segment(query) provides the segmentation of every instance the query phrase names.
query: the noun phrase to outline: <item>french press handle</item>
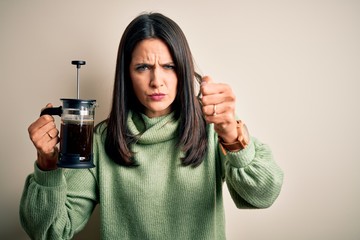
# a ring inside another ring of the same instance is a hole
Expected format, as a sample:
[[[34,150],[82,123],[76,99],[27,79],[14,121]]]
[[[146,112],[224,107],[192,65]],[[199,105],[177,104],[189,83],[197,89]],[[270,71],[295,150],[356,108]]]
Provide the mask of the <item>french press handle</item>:
[[[47,108],[46,108],[41,111],[40,116],[47,115],[57,115],[61,117],[63,111],[62,110],[62,106],[57,107]]]

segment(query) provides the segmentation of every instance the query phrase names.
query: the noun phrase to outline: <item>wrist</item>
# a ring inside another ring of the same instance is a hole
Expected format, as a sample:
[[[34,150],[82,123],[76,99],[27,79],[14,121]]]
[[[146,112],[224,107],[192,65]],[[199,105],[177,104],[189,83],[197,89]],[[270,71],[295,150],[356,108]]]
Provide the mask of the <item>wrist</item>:
[[[226,151],[235,152],[239,151],[245,148],[246,148],[249,143],[250,139],[247,127],[246,126],[242,121],[238,120],[237,123],[236,128],[237,136],[235,140],[231,142],[225,140],[220,137],[219,136],[219,140],[220,146],[224,154],[225,155],[226,155]]]
[[[235,126],[232,126],[232,130],[233,129],[231,133],[227,133],[225,136],[218,134],[218,136],[222,143],[232,143],[237,141],[238,137],[238,133],[236,127],[236,123]]]
[[[54,170],[58,168],[57,163],[57,159],[56,154],[53,154],[53,156],[49,158],[47,157],[45,157],[40,154],[38,154],[38,158],[37,159],[36,164],[40,170],[45,171],[49,171]]]

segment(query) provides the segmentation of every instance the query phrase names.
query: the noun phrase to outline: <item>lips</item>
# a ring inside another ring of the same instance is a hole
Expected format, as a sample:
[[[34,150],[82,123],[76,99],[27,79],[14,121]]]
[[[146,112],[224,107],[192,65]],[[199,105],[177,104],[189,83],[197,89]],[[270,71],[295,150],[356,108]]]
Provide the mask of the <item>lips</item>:
[[[149,95],[148,95],[150,99],[152,99],[154,101],[161,101],[166,95],[162,93],[157,93]]]

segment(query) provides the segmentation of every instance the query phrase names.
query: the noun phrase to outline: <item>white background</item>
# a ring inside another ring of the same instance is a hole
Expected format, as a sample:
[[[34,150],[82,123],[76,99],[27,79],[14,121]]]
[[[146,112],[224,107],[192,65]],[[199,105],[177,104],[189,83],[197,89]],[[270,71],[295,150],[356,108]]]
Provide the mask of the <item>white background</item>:
[[[100,106],[96,113],[96,122],[106,118],[110,104],[118,43],[126,25],[142,11],[157,11],[165,14],[177,22],[186,34],[196,62],[201,73],[212,76],[216,81],[230,84],[237,96],[237,113],[247,124],[252,134],[271,146],[277,162],[285,172],[285,181],[279,198],[271,208],[263,210],[236,210],[225,188],[224,192],[226,209],[227,235],[230,240],[245,239],[249,240],[272,239],[291,240],[328,239],[360,239],[360,143],[359,139],[360,129],[360,1],[342,0],[268,1],[264,0],[254,1],[233,0],[211,1],[132,0],[126,1],[107,0],[103,1],[76,0],[71,1],[27,0],[1,0],[0,5],[0,108],[1,112],[0,157],[0,189],[0,239],[29,239],[19,225],[18,208],[25,177],[32,172],[36,153],[28,137],[27,126],[38,117],[41,108],[49,102],[59,106],[61,97],[76,98],[76,69],[69,61],[76,59],[86,60],[88,64],[80,69],[81,89],[81,98],[96,99]],[[88,226],[76,239],[97,239],[99,235],[98,224],[98,211],[96,211]]]

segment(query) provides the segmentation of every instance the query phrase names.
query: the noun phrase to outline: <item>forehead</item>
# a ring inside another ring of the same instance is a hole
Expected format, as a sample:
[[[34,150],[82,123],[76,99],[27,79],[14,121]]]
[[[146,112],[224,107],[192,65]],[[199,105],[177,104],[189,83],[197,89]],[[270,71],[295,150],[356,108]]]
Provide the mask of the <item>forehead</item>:
[[[172,58],[168,47],[162,40],[155,38],[149,38],[151,39],[146,39],[139,42],[134,49],[132,53],[132,60],[143,61],[153,61],[157,59],[160,60],[172,61]]]

